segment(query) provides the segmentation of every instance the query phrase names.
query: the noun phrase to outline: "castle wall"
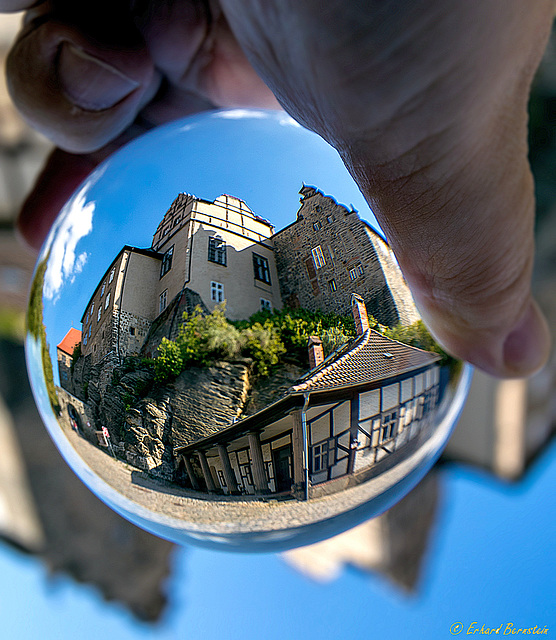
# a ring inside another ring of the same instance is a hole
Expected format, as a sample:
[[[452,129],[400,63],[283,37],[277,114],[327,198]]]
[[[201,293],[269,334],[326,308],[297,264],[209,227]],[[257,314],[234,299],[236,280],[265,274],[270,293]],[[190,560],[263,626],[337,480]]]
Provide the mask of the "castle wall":
[[[64,388],[64,389],[68,389],[70,377],[70,369],[71,365],[72,357],[65,353],[59,349],[57,349],[57,357],[58,367],[60,382],[60,386]]]
[[[302,198],[296,222],[275,234],[274,239],[276,264],[280,278],[281,295],[284,305],[349,315],[352,292],[363,296],[369,313],[381,323],[391,326],[401,321],[414,321],[410,308],[400,306],[403,278],[399,276],[400,281],[395,280],[393,273],[398,267],[386,242],[360,219],[355,211],[350,211],[312,187],[305,187],[301,190]],[[400,293],[394,297],[389,286],[392,281]]]
[[[282,308],[271,237],[273,230],[272,225],[255,215],[242,200],[224,194],[212,202],[197,199],[193,200],[186,194],[180,194],[169,209],[154,236],[153,247],[162,255],[173,247],[171,268],[160,278],[156,295],[157,302],[166,290],[166,305],[186,286],[199,293],[206,306],[211,312],[218,303],[221,296],[213,291],[212,282],[221,284],[222,296],[226,301],[226,315],[231,319],[243,319],[260,310],[263,300],[273,308]],[[226,263],[222,264],[209,260],[209,241],[211,237],[220,239],[226,246]],[[256,278],[253,263],[253,252],[268,261],[270,284]]]
[[[268,240],[265,244],[254,243],[250,238],[228,232],[224,229],[216,229],[207,223],[197,224],[192,239],[192,261],[194,265],[188,287],[198,292],[210,312],[219,304],[218,296],[214,299],[211,282],[222,284],[222,295],[226,302],[226,316],[233,320],[244,319],[261,310],[261,300],[267,300],[273,309],[281,309],[281,302],[278,275],[275,264],[273,248]],[[217,237],[226,243],[226,266],[208,260],[209,237]],[[257,279],[254,272],[253,253],[268,261],[270,284]]]
[[[123,275],[121,298],[116,300],[116,304],[121,310],[133,315],[152,321],[158,314],[158,308],[155,300],[160,276],[160,268],[161,262],[158,258],[134,252],[129,252],[127,266]]]

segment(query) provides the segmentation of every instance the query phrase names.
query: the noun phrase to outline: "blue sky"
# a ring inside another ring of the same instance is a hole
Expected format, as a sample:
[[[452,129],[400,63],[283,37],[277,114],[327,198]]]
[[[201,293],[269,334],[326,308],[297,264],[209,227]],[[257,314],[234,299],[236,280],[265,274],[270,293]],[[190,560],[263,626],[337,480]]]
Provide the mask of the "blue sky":
[[[178,193],[185,191],[210,201],[224,193],[242,197],[255,213],[271,221],[278,230],[294,221],[299,205],[299,190],[303,183],[315,186],[348,207],[352,205],[377,229],[378,224],[355,183],[343,165],[336,151],[316,135],[305,130],[288,116],[279,112],[234,110],[200,115],[156,130],[132,143],[116,154],[89,177],[66,206],[43,250],[52,252],[47,272],[44,303],[46,331],[54,363],[56,359],[55,348],[71,326],[79,328],[83,311],[99,280],[124,244],[149,248],[156,227]]]
[[[556,532],[556,510],[553,494],[556,478],[556,445],[551,446],[518,486],[504,484],[481,472],[453,465],[443,471],[440,515],[431,541],[420,591],[415,597],[405,598],[381,578],[346,569],[338,580],[326,585],[316,585],[295,572],[275,555],[240,555],[189,548],[179,550],[170,584],[170,609],[162,625],[153,628],[137,623],[117,605],[104,605],[92,588],[76,585],[65,579],[49,579],[40,563],[0,547],[0,603],[3,637],[20,640],[49,640],[115,638],[122,640],[155,638],[162,640],[258,640],[354,638],[422,639],[451,638],[450,626],[461,621],[465,632],[474,620],[491,628],[512,623],[517,627],[549,626],[548,638],[556,638],[556,589],[554,536]]]

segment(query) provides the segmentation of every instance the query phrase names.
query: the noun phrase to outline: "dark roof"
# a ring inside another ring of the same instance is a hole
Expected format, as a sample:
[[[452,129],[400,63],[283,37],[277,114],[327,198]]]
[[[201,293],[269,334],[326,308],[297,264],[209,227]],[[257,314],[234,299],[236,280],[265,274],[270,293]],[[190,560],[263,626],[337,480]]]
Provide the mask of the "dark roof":
[[[304,394],[316,392],[316,395],[336,396],[344,390],[357,386],[361,389],[378,388],[396,381],[401,376],[407,377],[434,364],[440,360],[440,356],[387,338],[372,330],[367,330],[362,336],[347,344],[329,357],[317,368],[307,374],[282,397],[262,410],[239,421],[213,434],[184,446],[176,446],[175,452],[192,450],[201,446],[206,448],[222,441],[230,441],[254,429],[259,429],[283,417],[293,408],[302,406]]]
[[[290,389],[289,393],[324,390],[367,383],[399,374],[405,371],[429,365],[440,359],[439,355],[389,339],[374,331],[368,329],[352,346],[338,355],[331,363],[329,359]]]

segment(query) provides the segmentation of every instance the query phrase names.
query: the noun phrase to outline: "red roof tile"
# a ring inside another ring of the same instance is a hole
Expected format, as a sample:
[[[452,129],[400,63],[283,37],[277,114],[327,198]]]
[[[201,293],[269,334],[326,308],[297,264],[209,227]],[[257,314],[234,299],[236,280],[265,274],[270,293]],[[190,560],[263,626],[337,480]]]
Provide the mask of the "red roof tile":
[[[76,345],[81,342],[82,335],[81,331],[72,327],[69,330],[61,342],[57,345],[57,349],[59,349],[65,353],[71,356]]]
[[[331,362],[327,361],[289,390],[291,392],[324,390],[370,382],[399,374],[405,371],[432,364],[440,359],[437,354],[422,350],[387,338],[372,330],[368,330],[345,351],[340,352],[339,356]]]

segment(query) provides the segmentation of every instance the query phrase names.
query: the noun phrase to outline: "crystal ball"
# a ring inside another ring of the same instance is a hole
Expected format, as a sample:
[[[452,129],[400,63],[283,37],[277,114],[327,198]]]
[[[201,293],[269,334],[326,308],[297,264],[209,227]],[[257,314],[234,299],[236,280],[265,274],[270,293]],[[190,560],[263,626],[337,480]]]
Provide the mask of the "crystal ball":
[[[445,354],[425,328],[385,235],[335,150],[282,112],[227,110],[194,116],[157,129],[130,143],[97,168],[64,206],[39,256],[30,295],[26,352],[32,388],[45,425],[68,463],[98,497],[132,522],[171,541],[247,551],[274,551],[307,544],[336,534],[384,511],[407,493],[432,467],[452,431],[469,386],[470,368]]]

